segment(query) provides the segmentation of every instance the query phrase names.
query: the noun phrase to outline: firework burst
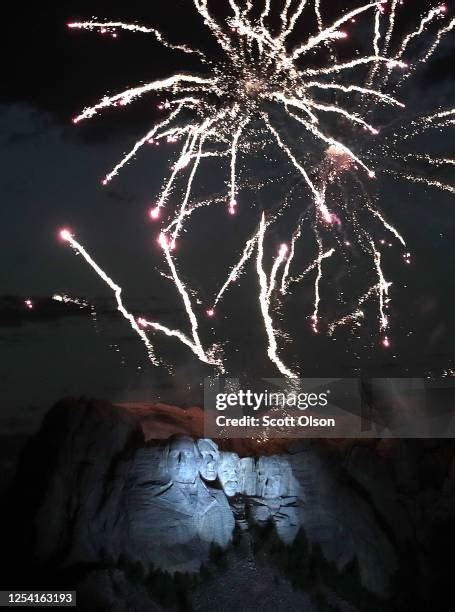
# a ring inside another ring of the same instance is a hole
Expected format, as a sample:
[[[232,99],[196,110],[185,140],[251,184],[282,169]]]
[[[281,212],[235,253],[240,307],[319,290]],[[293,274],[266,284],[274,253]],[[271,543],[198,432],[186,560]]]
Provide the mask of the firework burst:
[[[291,368],[282,361],[273,314],[281,299],[310,272],[315,271],[313,308],[307,317],[315,334],[321,330],[321,291],[326,260],[351,249],[354,243],[371,264],[373,282],[338,320],[324,322],[329,334],[334,334],[339,326],[361,325],[365,317],[362,304],[375,300],[378,308],[378,327],[382,347],[389,348],[389,325],[390,283],[384,276],[379,227],[403,248],[407,248],[404,238],[379,209],[377,202],[382,174],[454,193],[454,186],[402,168],[403,154],[397,144],[428,130],[445,128],[455,123],[455,109],[437,109],[423,116],[414,116],[407,110],[404,94],[408,80],[435,52],[441,42],[455,27],[444,5],[430,6],[414,29],[404,36],[397,33],[397,13],[403,2],[380,0],[360,5],[326,24],[321,0],[288,0],[284,3],[272,0],[227,0],[231,15],[226,21],[220,21],[208,0],[193,0],[195,9],[219,45],[222,58],[215,59],[190,46],[170,43],[157,29],[127,23],[90,21],[69,24],[69,28],[91,30],[115,36],[120,29],[152,36],[167,47],[196,57],[202,64],[198,74],[178,73],[104,98],[75,117],[75,124],[93,117],[109,107],[123,107],[147,95],[161,95],[164,118],[147,132],[102,180],[106,185],[150,142],[181,142],[181,149],[149,214],[154,223],[162,223],[157,236],[170,277],[180,296],[189,320],[190,334],[132,315],[123,304],[120,287],[100,268],[68,229],[60,236],[75,249],[114,292],[118,308],[145,345],[152,363],[159,363],[148,332],[162,333],[180,341],[204,363],[223,369],[219,347],[204,348],[199,332],[199,321],[190,290],[179,274],[176,256],[179,238],[192,213],[199,208],[225,202],[227,214],[235,215],[242,206],[243,170],[251,156],[263,155],[264,146],[275,148],[299,179],[300,201],[307,201],[286,244],[276,245],[276,253],[268,273],[265,252],[266,234],[281,215],[294,208],[291,193],[282,205],[261,213],[254,233],[245,243],[219,291],[204,312],[212,320],[227,289],[236,282],[255,253],[258,288],[258,310],[262,316],[270,359],[284,376],[295,377],[301,364]],[[226,194],[203,202],[195,200],[195,182],[206,158],[219,158],[220,164],[226,164]],[[297,270],[296,254],[307,226],[314,234],[315,256],[304,270]],[[370,38],[348,58],[343,47],[353,27],[369,32]],[[438,167],[455,164],[453,159],[436,158],[423,151],[408,154],[408,159]],[[170,206],[170,197],[183,184],[179,206]],[[404,252],[404,261],[410,263],[410,253]],[[308,33],[298,41],[297,31]]]

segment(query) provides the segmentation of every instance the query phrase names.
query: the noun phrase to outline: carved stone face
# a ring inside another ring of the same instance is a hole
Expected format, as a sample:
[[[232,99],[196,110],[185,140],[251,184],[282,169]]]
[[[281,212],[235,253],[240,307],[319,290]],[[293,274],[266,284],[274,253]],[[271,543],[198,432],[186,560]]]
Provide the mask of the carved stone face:
[[[201,458],[193,440],[189,438],[174,439],[170,444],[167,460],[167,469],[172,481],[179,483],[194,483],[198,474],[200,465]]]
[[[237,494],[240,490],[240,460],[237,454],[233,453],[221,453],[220,462],[218,470],[219,479],[225,493],[229,498]]]
[[[280,462],[272,458],[262,457],[258,463],[258,494],[265,499],[271,499],[280,497],[282,490],[283,477]]]
[[[218,447],[212,440],[206,439],[200,439],[197,443],[199,451],[202,456],[202,460],[200,466],[200,473],[203,478],[208,481],[212,481],[216,480],[218,474],[219,454]]]

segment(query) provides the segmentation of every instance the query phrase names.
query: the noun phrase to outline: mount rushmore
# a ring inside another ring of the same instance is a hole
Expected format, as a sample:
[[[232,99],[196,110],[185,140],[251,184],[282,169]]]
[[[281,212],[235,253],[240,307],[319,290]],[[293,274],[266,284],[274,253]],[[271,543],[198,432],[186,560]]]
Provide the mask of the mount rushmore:
[[[346,482],[339,465],[322,449],[308,442],[288,442],[279,451],[279,441],[273,441],[267,449],[257,453],[248,441],[211,440],[197,436],[187,422],[192,413],[179,410],[132,412],[105,403],[70,400],[56,405],[46,417],[40,431],[25,453],[16,480],[21,501],[17,504],[26,515],[23,522],[33,526],[30,534],[24,534],[25,544],[39,565],[69,568],[84,564],[116,565],[120,559],[169,572],[198,572],[209,558],[213,544],[226,550],[236,533],[248,540],[254,526],[271,526],[284,545],[290,545],[301,529],[310,543],[319,545],[325,558],[341,570],[357,558],[365,587],[374,592],[385,592],[397,566],[396,541],[382,525],[367,498]],[[150,433],[160,429],[163,422],[174,434],[162,431],[164,440],[151,439]],[[400,538],[407,529],[399,525]]]
[[[327,581],[339,580],[336,589],[354,584],[377,597],[386,598],[415,593],[414,584],[423,585],[415,597],[424,597],[429,575],[435,586],[450,570],[449,558],[455,497],[453,445],[451,441],[349,440],[312,441],[233,439],[209,439],[202,434],[203,412],[198,408],[183,409],[166,405],[114,406],[108,403],[80,398],[63,400],[52,408],[24,450],[15,477],[0,506],[4,558],[10,560],[5,570],[10,578],[26,576],[26,584],[54,585],[58,575],[63,587],[78,584],[87,595],[88,610],[94,609],[90,602],[93,594],[105,598],[110,611],[121,590],[125,597],[115,610],[157,610],[143,591],[146,579],[172,593],[183,578],[202,581],[216,558],[224,561],[221,576],[188,588],[196,609],[211,609],[211,598],[221,597],[229,610],[236,605],[238,588],[254,602],[258,588],[269,597],[271,611],[288,602],[286,609],[307,609],[287,581],[288,572],[303,572],[300,581],[307,585],[307,559],[312,555],[326,563],[321,583],[327,597]],[[130,599],[138,596],[142,603],[134,608]],[[272,543],[280,557],[273,557]]]

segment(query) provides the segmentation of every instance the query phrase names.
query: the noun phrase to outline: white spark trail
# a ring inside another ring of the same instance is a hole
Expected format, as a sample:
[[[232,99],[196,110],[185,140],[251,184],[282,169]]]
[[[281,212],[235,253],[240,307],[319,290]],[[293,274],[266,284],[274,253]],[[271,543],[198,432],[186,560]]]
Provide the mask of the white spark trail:
[[[291,18],[289,22],[288,28],[282,33],[281,39],[284,41],[294,30],[297,22],[304,10],[308,0],[300,0],[300,3]]]
[[[305,121],[305,120],[290,112],[289,111],[289,115],[307,128],[314,135],[328,144],[337,147],[359,165],[364,168],[370,177],[373,178],[375,174],[354,152],[340,142],[326,135],[315,126]]]
[[[302,230],[301,222],[299,222],[297,229],[294,233],[291,240],[291,244],[289,256],[286,260],[281,281],[281,285],[280,290],[282,295],[285,295],[289,284],[287,279],[290,271],[290,267],[295,255],[295,246],[297,242],[301,235],[301,228]]]
[[[193,0],[196,9],[204,20],[204,22],[213,34],[216,40],[226,53],[230,53],[232,50],[231,44],[227,36],[224,34],[222,29],[210,15],[208,11],[207,0]]]
[[[297,98],[289,98],[284,94],[280,92],[273,92],[271,98],[281,102],[286,106],[292,106],[301,110],[305,112],[309,116],[313,123],[319,123],[319,120],[315,113],[310,110],[305,102]]]
[[[353,10],[343,16],[339,19],[331,26],[322,30],[321,32],[311,38],[304,44],[295,49],[292,54],[292,59],[295,60],[299,58],[303,54],[307,52],[322,42],[339,37],[345,37],[345,34],[338,31],[339,27],[348,21],[372,7],[377,6],[377,1]]]
[[[345,316],[338,320],[332,323],[328,327],[328,335],[331,336],[333,335],[337,327],[355,323],[359,324],[360,319],[364,319],[365,315],[363,311],[359,309],[355,311],[355,312]]]
[[[451,158],[435,158],[427,154],[418,155],[416,154],[409,154],[405,156],[408,159],[414,159],[422,161],[425,161],[431,165],[439,167],[446,165],[455,165],[455,159]]]
[[[276,337],[276,332],[273,326],[273,321],[270,312],[270,305],[268,297],[268,292],[269,288],[266,274],[263,267],[264,249],[264,241],[266,225],[264,212],[261,217],[259,229],[257,252],[257,271],[260,287],[259,298],[259,302],[268,340],[268,344],[267,353],[269,358],[276,366],[281,374],[289,378],[297,378],[297,375],[288,368],[282,361],[278,355],[278,347]]]
[[[318,26],[319,32],[323,32],[323,24],[321,11],[320,0],[314,0],[314,5],[317,22]]]
[[[443,111],[442,111],[424,118],[424,121],[431,122],[435,120],[436,119],[444,119],[444,118],[452,116],[455,112],[455,108],[454,108]]]
[[[221,363],[208,355],[205,352],[199,337],[198,328],[198,321],[192,307],[191,300],[185,286],[179,277],[173,260],[170,252],[170,248],[167,239],[161,234],[161,245],[174,282],[181,296],[191,325],[193,342],[192,343],[192,349],[201,361],[210,365],[214,365],[220,367]]]
[[[292,0],[286,0],[284,7],[280,14],[281,24],[281,32],[278,36],[278,38],[281,38],[284,32],[285,32],[288,25],[289,19],[289,13],[290,7],[292,3]]]
[[[269,16],[271,9],[271,0],[265,0],[265,5],[263,10],[260,16],[260,22],[262,26],[263,28],[264,26],[264,20]]]
[[[374,34],[373,45],[375,56],[379,56],[380,52],[379,45],[381,34],[380,26],[381,20],[381,10],[379,5],[376,11],[375,15]]]
[[[192,131],[190,131],[177,161],[174,165],[174,167],[170,177],[165,187],[162,192],[157,204],[154,210],[156,218],[159,216],[159,212],[161,208],[165,206],[167,200],[172,190],[173,185],[177,175],[182,168],[182,160],[185,159],[190,143],[190,141],[193,135]]]
[[[428,179],[424,177],[417,176],[409,174],[401,173],[391,170],[384,169],[383,172],[399,178],[404,179],[414,183],[420,183],[425,185],[429,187],[435,187],[444,191],[446,191],[452,194],[455,194],[455,186],[450,185],[437,180]]]
[[[373,63],[386,63],[393,67],[407,68],[407,64],[401,61],[381,56],[366,56],[368,57],[363,57],[343,63],[339,63],[326,68],[314,69],[306,69],[301,71],[302,75],[307,76],[336,73],[362,65]]]
[[[241,273],[246,262],[248,261],[252,254],[259,236],[258,231],[252,238],[248,240],[244,249],[241,257],[239,261],[232,269],[226,281],[220,290],[216,297],[214,302],[214,306],[216,306],[230,285],[238,279],[240,274]]]
[[[425,30],[426,26],[434,20],[434,19],[439,18],[445,13],[441,6],[439,6],[430,10],[427,14],[421,21],[418,28],[414,31],[409,34],[404,38],[396,56],[396,60],[402,57],[406,51],[409,45],[412,41],[420,36]]]
[[[315,269],[318,264],[318,257],[300,274],[298,276],[290,278],[288,282],[288,286],[292,284],[298,283],[302,281],[311,271]],[[321,259],[322,260],[332,256],[335,252],[335,248],[331,248],[331,249],[323,253]]]
[[[367,207],[373,215],[377,217],[381,222],[386,229],[390,232],[400,241],[403,246],[406,246],[406,243],[404,239],[401,234],[397,231],[395,227],[390,224],[379,211],[378,211],[367,202]]]
[[[173,234],[171,244],[172,248],[175,247],[175,243],[178,235],[180,231],[187,207],[190,196],[193,183],[195,177],[201,160],[202,152],[202,148],[207,136],[203,131],[203,134],[200,138],[199,147],[197,155],[193,165],[187,185],[184,198],[177,218],[177,222]]]
[[[279,250],[278,254],[275,258],[272,268],[268,285],[267,299],[270,300],[271,297],[276,288],[276,279],[278,271],[286,257],[288,250],[288,245],[282,244]]]
[[[170,114],[168,118],[153,127],[144,137],[137,141],[133,148],[131,150],[113,169],[110,173],[106,175],[105,179],[103,180],[103,184],[109,183],[128,162],[136,155],[137,151],[153,138],[158,131],[167,125],[179,115],[183,107],[181,103],[174,112]]]
[[[324,112],[329,112],[341,115],[350,121],[360,125],[376,136],[380,132],[375,128],[363,119],[357,115],[350,112],[341,107],[336,105],[324,104],[319,104],[307,98],[306,97],[305,101],[310,107],[315,108]]]
[[[383,55],[385,55],[388,51],[392,36],[394,31],[396,18],[396,14],[397,6],[400,0],[392,0],[392,5],[391,5],[389,21],[389,26],[385,37],[383,49]]]
[[[236,19],[240,19],[240,8],[235,1],[236,0],[228,0],[229,4],[235,15]]]
[[[386,281],[382,270],[381,259],[381,253],[376,248],[375,244],[371,241],[370,242],[374,258],[374,262],[379,280],[378,288],[379,300],[380,323],[380,327],[382,331],[386,330],[389,327],[388,318],[385,314],[385,307],[387,300],[388,293],[391,283]]]
[[[97,104],[91,107],[86,108],[81,114],[74,118],[73,122],[76,123],[84,119],[91,118],[102,109],[110,107],[118,103],[122,105],[126,105],[136,98],[140,97],[144,94],[153,91],[159,91],[172,88],[182,83],[190,83],[202,85],[214,85],[215,81],[212,79],[182,74],[178,74],[167,78],[149,83],[139,87],[132,88],[111,96],[106,96]]]
[[[364,312],[360,308],[367,300],[375,294],[379,296],[380,285],[376,284],[369,289],[358,301],[358,306],[357,310],[349,314],[330,324],[328,328],[328,332],[329,336],[333,335],[337,327],[340,326],[351,323],[356,323],[360,324],[359,319],[365,318]]]
[[[92,258],[85,249],[73,236],[68,230],[62,230],[61,235],[62,239],[69,243],[74,250],[81,255],[97,274],[111,289],[114,293],[118,310],[130,324],[132,328],[142,340],[146,348],[149,359],[155,366],[160,364],[155,355],[153,347],[144,331],[138,325],[134,317],[125,307],[122,300],[122,288],[113,281],[98,265]]]
[[[142,317],[138,319],[138,324],[145,328],[150,327],[156,330],[164,333],[170,337],[176,337],[183,343],[190,348],[193,352],[197,353],[195,346],[191,340],[184,334],[178,330],[174,330],[167,327],[159,323],[149,321]]]
[[[156,29],[135,24],[131,24],[117,21],[108,21],[104,22],[90,21],[78,22],[69,23],[68,27],[72,29],[99,30],[115,30],[119,29],[134,32],[153,34],[158,41],[166,47],[175,50],[182,51],[183,53],[200,55],[199,56],[205,60],[205,54],[198,50],[190,48],[186,45],[179,45],[171,43],[164,38],[161,32]]]
[[[403,246],[406,246],[406,243],[403,237],[394,226],[387,221],[382,213],[377,210],[373,205],[366,189],[365,188],[363,183],[356,177],[356,182],[361,188],[366,198],[366,206],[370,213],[378,219],[384,227],[398,239]]]
[[[286,154],[293,164],[303,177],[313,194],[317,203],[320,203],[322,199],[321,195],[309,177],[309,176],[305,170],[297,160],[290,150],[283,142],[279,134],[270,123],[268,116],[264,116],[264,120],[268,128],[275,138],[279,146]]]
[[[453,18],[450,23],[439,31],[435,41],[431,46],[427,53],[419,62],[423,63],[427,62],[437,49],[439,46],[444,36],[450,32],[455,28],[455,18]]]
[[[319,289],[323,274],[322,269],[322,264],[323,260],[332,255],[334,251],[334,249],[326,253],[323,252],[323,247],[322,242],[318,234],[316,234],[316,239],[318,246],[318,257],[315,262],[315,265],[317,269],[317,275],[315,280],[314,291],[315,291],[314,308],[313,314],[311,318],[312,320],[312,327],[314,332],[318,334],[319,305],[320,303],[320,289]]]
[[[81,308],[87,308],[89,307],[94,308],[94,306],[89,304],[86,300],[82,300],[78,298],[73,298],[65,294],[62,295],[58,294],[54,294],[52,297],[53,300],[61,303],[77,305]]]
[[[245,119],[240,125],[236,131],[233,138],[231,148],[231,162],[230,191],[229,211],[233,214],[237,205],[237,201],[236,199],[237,195],[236,172],[236,167],[238,147],[238,143],[244,129],[249,120],[250,119]]]
[[[353,85],[344,86],[340,84],[330,83],[325,83],[314,81],[305,83],[305,89],[310,88],[317,88],[325,90],[332,89],[342,91],[346,93],[356,92],[379,98],[383,102],[403,108],[405,107],[405,104],[393,97],[380,91],[364,87]]]
[[[252,10],[253,8],[253,0],[247,0],[247,2],[246,7],[244,12],[246,17]]]

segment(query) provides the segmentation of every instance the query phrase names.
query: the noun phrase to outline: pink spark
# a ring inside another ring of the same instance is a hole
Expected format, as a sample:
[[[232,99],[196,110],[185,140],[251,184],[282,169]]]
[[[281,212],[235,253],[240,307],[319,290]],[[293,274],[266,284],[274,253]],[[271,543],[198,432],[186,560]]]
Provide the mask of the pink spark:
[[[68,229],[64,228],[59,233],[60,238],[64,241],[67,242],[68,242],[71,240],[72,236],[71,232]]]
[[[28,299],[24,301],[24,302],[27,307],[27,308],[32,309],[33,309],[33,304],[32,300]]]
[[[325,204],[321,204],[319,208],[320,211],[326,223],[331,224],[332,224],[333,218],[332,220],[332,216],[327,207]]]
[[[207,316],[212,317],[213,317],[215,313],[214,309],[208,309],[206,312]]]
[[[176,242],[174,238],[170,243],[168,239],[163,232],[161,232],[157,240],[158,244],[165,250],[171,251],[175,249],[176,247]]]
[[[157,206],[151,209],[149,214],[151,219],[156,220],[159,218],[160,214],[160,208],[161,207]]]
[[[332,223],[334,223],[339,227],[341,227],[342,223],[340,218],[335,214],[332,213],[331,215]]]
[[[384,337],[382,344],[384,348],[389,348],[390,346],[390,342],[388,338],[389,337]]]
[[[168,240],[164,234],[162,233],[161,232],[159,236],[157,239],[158,244],[164,249],[165,249],[169,248],[169,244]]]

